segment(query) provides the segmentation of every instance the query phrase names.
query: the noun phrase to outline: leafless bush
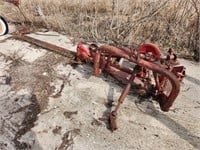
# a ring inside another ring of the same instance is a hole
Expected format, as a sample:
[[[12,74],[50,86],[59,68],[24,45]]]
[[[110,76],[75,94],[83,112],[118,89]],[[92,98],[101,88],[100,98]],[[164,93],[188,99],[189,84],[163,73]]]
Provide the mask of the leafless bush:
[[[127,44],[139,45],[144,42],[149,41],[157,42],[162,48],[171,47],[185,55],[194,55],[196,60],[199,60],[200,40],[200,26],[199,24],[200,4],[199,0],[144,0],[88,0],[84,1],[78,0],[61,0],[57,1],[51,0],[23,0],[21,4],[21,9],[26,15],[28,19],[33,26],[42,26],[68,34],[78,39],[83,39],[89,41],[103,41],[108,43],[128,45]],[[24,19],[16,8],[12,7],[7,4],[0,7],[7,19],[13,22],[23,22]]]

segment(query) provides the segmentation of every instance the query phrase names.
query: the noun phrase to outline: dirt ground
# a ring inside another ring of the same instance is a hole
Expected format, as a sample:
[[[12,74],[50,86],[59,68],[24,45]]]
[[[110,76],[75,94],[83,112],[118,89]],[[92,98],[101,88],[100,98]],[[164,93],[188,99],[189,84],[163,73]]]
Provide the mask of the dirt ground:
[[[92,67],[88,64],[79,65],[75,68],[69,64],[70,59],[48,51],[25,42],[10,39],[4,40],[11,35],[0,37],[0,129],[0,149],[4,150],[20,149],[43,150],[66,150],[70,149],[77,150],[115,150],[119,149],[128,150],[147,150],[151,149],[158,150],[173,150],[177,149],[188,150],[200,149],[200,92],[200,70],[199,63],[182,59],[179,60],[186,68],[187,75],[181,84],[181,90],[179,95],[169,112],[162,112],[159,108],[158,104],[150,99],[139,101],[138,96],[131,92],[126,99],[118,114],[117,122],[118,126],[118,130],[111,132],[108,128],[107,116],[113,108],[109,107],[108,103],[113,100],[115,105],[124,86],[111,77],[103,75],[96,77],[92,75]],[[28,35],[49,42],[76,51],[76,46],[71,43],[70,37],[51,31],[45,33],[41,32]],[[11,77],[11,81],[6,85],[6,77]]]

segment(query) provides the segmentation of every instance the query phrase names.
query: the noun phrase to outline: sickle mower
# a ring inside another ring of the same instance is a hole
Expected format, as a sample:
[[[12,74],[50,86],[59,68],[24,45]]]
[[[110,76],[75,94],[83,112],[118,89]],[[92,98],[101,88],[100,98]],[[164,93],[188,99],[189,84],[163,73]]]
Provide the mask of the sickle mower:
[[[122,46],[116,47],[108,45],[97,46],[96,44],[89,44],[82,42],[79,43],[77,47],[77,52],[73,52],[64,48],[42,41],[33,38],[19,33],[13,35],[12,38],[25,41],[55,52],[68,57],[71,56],[75,56],[77,63],[85,62],[89,62],[93,64],[93,74],[98,77],[103,71],[107,72],[115,78],[121,81],[126,84],[118,100],[118,103],[113,111],[110,113],[109,118],[111,126],[111,130],[113,131],[117,129],[116,121],[117,113],[120,107],[124,101],[129,91],[133,88],[137,90],[144,95],[149,95],[153,97],[159,104],[162,111],[169,111],[169,109],[172,105],[179,93],[180,89],[180,82],[184,78],[185,74],[185,67],[180,65],[174,65],[177,63],[170,63],[174,61],[175,55],[164,58],[161,57],[160,49],[154,44],[148,43],[141,45],[138,49],[134,49]],[[0,35],[5,35],[8,31],[8,26],[6,22],[3,18],[0,18]],[[11,2],[18,7],[19,5],[19,0],[6,0],[7,2]],[[124,65],[123,60],[130,65]]]
[[[85,61],[92,62],[93,64],[94,75],[97,76],[104,71],[108,72],[110,74],[115,78],[121,81],[126,84],[118,100],[118,103],[115,108],[110,114],[109,118],[111,125],[111,129],[112,131],[117,129],[116,120],[117,112],[124,101],[126,96],[133,86],[144,94],[151,94],[159,103],[160,107],[162,111],[169,111],[169,109],[172,105],[179,93],[180,89],[180,82],[185,75],[185,67],[180,65],[176,66],[171,65],[170,61],[165,58],[161,58],[160,50],[155,44],[149,43],[141,45],[138,50],[131,49],[126,47],[115,47],[108,45],[104,45],[99,47],[95,44],[87,45],[83,43],[79,43],[77,47],[77,61],[80,62]],[[119,63],[121,58],[125,60],[125,61],[130,63],[132,67],[128,67]]]
[[[77,46],[77,53],[64,48],[42,41],[33,38],[22,34],[12,35],[12,38],[28,42],[36,45],[46,49],[60,54],[64,56],[71,57],[71,56],[77,58],[75,63],[80,64],[83,62],[89,62],[93,64],[93,74],[98,77],[103,71],[108,73],[118,80],[126,84],[118,100],[118,103],[113,111],[110,113],[109,118],[112,132],[117,129],[116,120],[117,112],[124,101],[129,91],[133,88],[138,90],[143,95],[149,95],[153,97],[159,103],[161,110],[167,112],[172,105],[179,93],[180,89],[180,82],[185,76],[185,67],[176,63],[174,63],[175,59],[167,59],[171,57],[162,58],[161,55],[160,50],[155,44],[149,43],[141,45],[138,49],[132,49],[127,47],[119,46],[121,47],[116,47],[108,45],[97,46],[96,44],[88,44],[81,41]],[[121,64],[121,59],[130,64],[126,65]]]

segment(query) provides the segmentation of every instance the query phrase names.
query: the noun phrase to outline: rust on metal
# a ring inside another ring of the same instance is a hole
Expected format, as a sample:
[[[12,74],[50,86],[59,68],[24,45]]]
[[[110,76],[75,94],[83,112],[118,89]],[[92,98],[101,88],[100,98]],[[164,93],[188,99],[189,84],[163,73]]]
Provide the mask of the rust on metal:
[[[117,129],[117,125],[116,121],[117,117],[117,113],[120,107],[123,103],[125,99],[132,87],[145,94],[148,93],[158,102],[162,111],[169,111],[170,107],[172,106],[180,91],[180,81],[182,81],[185,76],[185,67],[179,64],[176,55],[171,48],[169,48],[167,57],[162,59],[161,55],[160,50],[158,46],[152,43],[147,43],[143,44],[137,49],[132,49],[127,47],[121,46],[116,47],[109,45],[105,45],[99,46],[95,44],[89,44],[84,42],[80,42],[77,47],[77,52],[74,52],[62,47],[60,47],[50,43],[36,39],[26,35],[27,30],[22,30],[17,33],[11,37],[15,39],[25,41],[43,48],[62,55],[68,57],[72,57],[76,58],[77,63],[85,62],[89,62],[93,64],[93,74],[98,77],[102,72],[106,71],[115,78],[121,81],[126,84],[119,98],[116,106],[110,114],[109,116],[109,120],[111,127],[112,132]],[[20,0],[3,0],[16,5],[26,21],[28,21],[28,19],[20,8]],[[2,23],[0,26],[0,31],[3,35],[6,33],[7,25],[5,21],[1,19]],[[121,60],[124,59],[130,63],[131,63],[132,67],[121,65]]]
[[[180,91],[180,82],[184,78],[185,74],[185,67],[180,65],[176,67],[170,63],[175,60],[175,54],[171,61],[170,57],[165,58],[161,58],[160,50],[155,44],[149,43],[141,45],[139,49],[132,49],[125,47],[116,47],[108,45],[103,45],[99,47],[95,44],[89,44],[82,42],[79,43],[77,47],[77,52],[73,52],[69,50],[28,36],[21,34],[22,35],[17,34],[12,36],[12,38],[28,42],[46,49],[60,54],[68,57],[70,56],[75,57],[77,62],[89,62],[93,64],[93,74],[96,76],[100,75],[102,72],[106,71],[115,78],[121,81],[126,84],[118,100],[118,102],[114,110],[109,114],[109,120],[111,127],[112,132],[117,129],[116,118],[117,120],[117,113],[119,109],[132,87],[136,88],[142,93],[151,93],[151,95],[160,105],[161,111],[168,111],[174,102],[178,95]],[[132,64],[132,68],[124,66],[119,63],[122,59],[124,59]],[[170,88],[166,87],[170,84]]]
[[[110,126],[111,131],[117,130],[117,126],[116,122],[117,114],[115,111],[112,111],[109,116],[109,120]]]
[[[130,78],[128,83],[125,87],[120,96],[118,100],[118,102],[117,106],[116,106],[114,111],[111,112],[110,116],[109,120],[110,119],[111,126],[111,130],[113,131],[117,129],[116,120],[117,112],[119,108],[124,101],[127,95],[131,88],[132,82],[134,81],[136,74],[133,72]]]
[[[17,39],[23,41],[25,41],[40,47],[46,49],[51,50],[49,51],[55,52],[67,57],[74,57],[76,56],[76,52],[71,51],[65,48],[57,46],[53,44],[43,41],[33,38],[29,36],[23,35],[13,35],[12,38]]]
[[[13,4],[18,7],[20,3],[20,1],[18,0],[3,0],[5,1]]]
[[[160,50],[156,45],[151,43],[147,43],[140,46],[141,47],[137,50],[130,49],[126,47],[114,47],[109,45],[105,45],[98,47],[95,51],[90,51],[90,54],[86,59],[93,63],[94,75],[98,76],[101,72],[105,71],[111,74],[112,76],[126,84],[125,88],[122,92],[117,105],[114,110],[110,113],[109,117],[109,121],[111,126],[111,130],[113,131],[117,129],[116,119],[117,117],[117,112],[131,88],[133,86],[137,87],[139,91],[143,91],[145,93],[151,92],[151,94],[158,102],[162,111],[168,111],[174,102],[180,91],[180,82],[185,75],[185,66],[173,66],[169,64],[169,59],[161,58]],[[120,66],[116,60],[122,59],[122,58],[134,64],[133,68],[131,69],[125,66]],[[78,57],[83,58],[79,48],[77,48],[77,52],[80,52]],[[171,85],[171,89],[166,88],[168,81]],[[153,80],[149,73],[152,72]],[[153,87],[153,91],[151,88],[148,87]],[[150,81],[154,80],[154,82]]]

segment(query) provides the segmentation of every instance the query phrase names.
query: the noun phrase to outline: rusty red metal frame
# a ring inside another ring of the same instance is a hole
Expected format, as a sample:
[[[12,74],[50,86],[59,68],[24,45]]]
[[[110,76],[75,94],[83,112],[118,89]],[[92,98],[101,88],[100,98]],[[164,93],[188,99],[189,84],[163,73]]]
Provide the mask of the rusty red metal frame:
[[[157,74],[160,74],[164,76],[170,81],[172,85],[172,89],[169,95],[166,100],[162,102],[161,109],[164,111],[168,111],[170,106],[171,106],[177,96],[179,92],[180,88],[179,80],[177,78],[173,73],[168,70],[164,68],[159,64],[153,63],[155,62],[150,62],[144,59],[142,59],[137,56],[133,55],[133,53],[130,49],[126,49],[126,51],[120,49],[112,46],[106,45],[99,47],[93,55],[93,59],[88,59],[94,63],[94,75],[98,76],[103,70],[105,70],[114,76],[118,75],[122,78],[123,78],[120,74],[121,72],[124,77],[125,78],[122,80],[128,80],[125,82],[132,82],[126,77],[130,76],[133,71],[133,70],[126,68],[121,67],[111,62],[113,57],[118,57],[127,59],[129,61],[153,71],[155,77],[156,79]],[[158,82],[157,84],[157,89],[160,93],[159,85],[160,86]],[[106,56],[106,61],[105,59]]]
[[[124,47],[119,48],[108,45],[104,45],[99,47],[95,46],[95,48],[91,48],[91,44],[87,49],[83,50],[83,43],[80,43],[77,48],[78,57],[76,61],[83,61],[84,59],[93,63],[94,65],[94,75],[97,76],[103,71],[105,70],[118,79],[122,80],[123,82],[127,83],[122,93],[118,100],[118,103],[115,109],[110,113],[110,117],[111,129],[112,131],[117,129],[116,118],[117,112],[120,106],[124,101],[126,96],[130,90],[132,86],[140,86],[141,89],[149,90],[144,88],[146,83],[143,83],[144,79],[147,81],[151,80],[146,71],[152,71],[153,77],[155,82],[153,84],[149,82],[146,84],[151,85],[156,89],[153,91],[151,91],[153,96],[156,97],[160,105],[161,110],[165,111],[169,111],[169,109],[172,105],[179,93],[180,89],[180,81],[185,74],[185,70],[183,66],[179,66],[178,68],[170,66],[165,66],[159,62],[164,61],[160,56],[160,52],[159,48],[155,45],[151,43],[142,45],[139,50],[132,50],[128,48]],[[123,58],[135,64],[133,68],[131,69],[119,65],[112,61],[115,58]],[[164,88],[167,82],[171,82],[171,89],[165,90]],[[137,69],[139,65],[140,70]],[[169,94],[164,93],[168,92]],[[84,52],[84,56],[82,55]]]
[[[78,63],[85,61],[93,63],[93,75],[97,76],[104,71],[108,72],[114,77],[127,84],[126,85],[119,98],[118,103],[114,110],[110,114],[109,118],[111,125],[111,130],[113,131],[117,129],[116,121],[117,113],[121,105],[124,101],[127,95],[131,89],[131,87],[135,87],[139,90],[143,90],[145,94],[146,93],[151,92],[151,94],[159,103],[162,111],[169,111],[170,106],[171,107],[179,93],[180,89],[180,82],[185,75],[185,68],[182,66],[175,67],[170,65],[166,59],[161,58],[159,48],[155,45],[151,43],[143,44],[138,50],[134,50],[126,47],[115,47],[108,45],[104,45],[99,47],[95,44],[89,44],[81,42],[78,44],[76,53],[64,48],[42,41],[33,38],[28,36],[22,35],[14,35],[13,38],[31,43],[41,47],[61,54],[65,56],[75,56]],[[120,59],[125,59],[134,65],[131,69],[126,66],[119,65],[118,60]],[[166,88],[168,82],[172,85],[170,89]],[[153,78],[154,82],[151,82]]]

